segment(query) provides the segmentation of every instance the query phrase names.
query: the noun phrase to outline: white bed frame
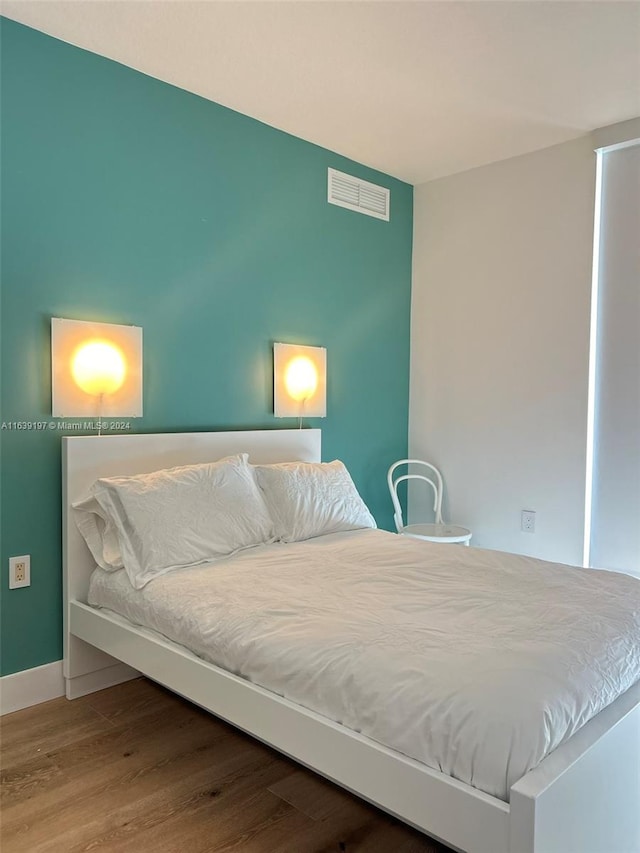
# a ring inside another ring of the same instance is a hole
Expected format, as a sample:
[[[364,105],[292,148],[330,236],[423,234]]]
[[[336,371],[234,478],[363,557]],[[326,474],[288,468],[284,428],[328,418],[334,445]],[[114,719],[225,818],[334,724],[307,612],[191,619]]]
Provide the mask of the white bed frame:
[[[265,430],[238,432],[69,437],[63,439],[64,664],[67,698],[72,699],[144,674],[415,827],[453,847],[471,853],[638,853],[640,849],[640,684],[627,691],[512,787],[509,804],[479,791],[202,660],[175,643],[86,604],[89,578],[95,565],[73,521],[70,503],[85,496],[96,477],[134,474],[182,464],[214,460],[238,452],[248,452],[253,463],[320,459],[320,430]]]

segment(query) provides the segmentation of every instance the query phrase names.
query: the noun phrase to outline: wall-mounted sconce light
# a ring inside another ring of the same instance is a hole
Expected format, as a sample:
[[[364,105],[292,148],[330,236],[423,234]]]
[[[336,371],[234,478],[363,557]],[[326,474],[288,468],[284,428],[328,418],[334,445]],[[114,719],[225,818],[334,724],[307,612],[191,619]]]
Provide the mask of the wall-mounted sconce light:
[[[51,335],[52,377],[52,413],[54,417],[142,417],[142,331],[140,327],[52,318]]]
[[[326,349],[322,347],[303,346],[280,343],[274,343],[274,413],[276,417],[326,417]]]

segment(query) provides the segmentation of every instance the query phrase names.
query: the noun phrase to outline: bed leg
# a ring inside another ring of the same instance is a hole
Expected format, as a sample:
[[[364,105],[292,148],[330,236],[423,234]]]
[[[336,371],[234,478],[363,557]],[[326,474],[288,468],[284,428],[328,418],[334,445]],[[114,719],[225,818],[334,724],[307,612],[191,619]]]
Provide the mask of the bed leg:
[[[66,647],[63,667],[66,689],[66,697],[71,700],[118,684],[137,677],[141,674],[138,671],[110,656],[70,634]]]
[[[636,703],[640,684],[622,697],[629,710],[625,712],[620,698],[616,709],[612,706],[588,723],[567,743],[512,787],[510,803],[510,853],[640,853],[640,705]],[[567,758],[562,769],[553,766],[563,751]],[[589,728],[599,736],[587,744]],[[610,722],[614,712],[618,714],[618,719]]]

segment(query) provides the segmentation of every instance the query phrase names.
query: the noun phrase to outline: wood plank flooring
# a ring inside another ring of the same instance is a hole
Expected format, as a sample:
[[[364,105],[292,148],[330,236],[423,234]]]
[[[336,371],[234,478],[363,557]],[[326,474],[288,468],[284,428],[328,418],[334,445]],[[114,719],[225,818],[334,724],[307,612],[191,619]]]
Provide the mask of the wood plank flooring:
[[[71,702],[59,699],[3,717],[0,723],[2,742],[2,783],[0,840],[3,853],[77,853],[81,851],[153,853],[331,853],[450,853],[447,848],[395,820],[145,678],[136,680]]]

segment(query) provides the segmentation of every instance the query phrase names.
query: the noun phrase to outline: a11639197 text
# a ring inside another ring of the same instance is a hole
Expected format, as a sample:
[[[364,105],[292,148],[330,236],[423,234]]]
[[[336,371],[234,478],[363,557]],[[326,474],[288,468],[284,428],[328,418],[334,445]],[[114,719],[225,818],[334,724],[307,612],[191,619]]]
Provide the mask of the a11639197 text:
[[[38,432],[47,431],[79,432],[94,431],[127,431],[131,429],[131,421],[97,420],[93,421],[83,420],[72,421],[58,420],[50,420],[46,421],[2,421],[0,429],[6,431]]]

